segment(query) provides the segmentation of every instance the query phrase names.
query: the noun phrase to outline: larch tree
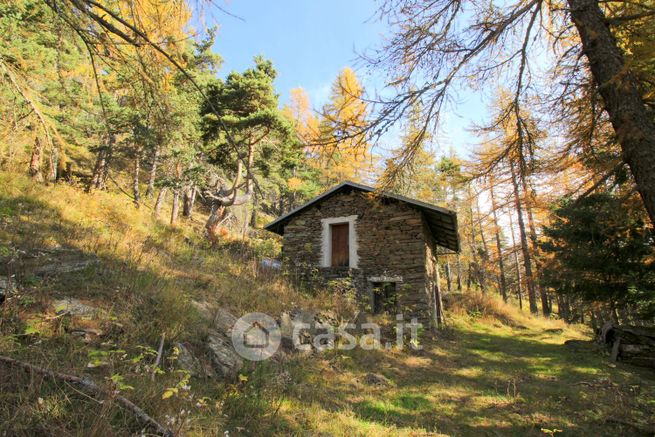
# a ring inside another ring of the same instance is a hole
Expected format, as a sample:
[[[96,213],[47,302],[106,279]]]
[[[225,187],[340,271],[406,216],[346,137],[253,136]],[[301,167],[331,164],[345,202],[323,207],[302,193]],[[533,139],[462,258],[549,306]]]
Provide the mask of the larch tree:
[[[624,49],[617,41],[616,35],[628,25],[651,23],[655,16],[652,8],[646,3],[617,2],[617,9],[610,3],[600,3],[595,0],[568,0],[564,5],[542,0],[525,0],[509,3],[479,3],[454,0],[390,0],[383,3],[380,13],[395,30],[383,46],[366,57],[371,67],[388,73],[387,85],[391,92],[380,95],[371,106],[372,121],[365,130],[369,137],[378,138],[406,116],[417,102],[421,102],[424,131],[434,130],[439,124],[445,105],[458,89],[469,86],[469,78],[476,78],[472,82],[479,89],[490,81],[504,80],[511,87],[512,98],[506,114],[515,113],[516,131],[522,136],[527,134],[519,116],[522,109],[536,95],[564,104],[581,93],[579,82],[543,81],[534,72],[542,69],[544,60],[552,59],[551,70],[565,64],[573,65],[576,70],[586,72],[593,82],[592,91],[606,113],[621,151],[621,158],[629,167],[652,222],[655,217],[655,123],[645,103],[643,89],[630,63],[626,63]],[[411,147],[418,149],[421,143],[418,139]]]
[[[500,293],[504,301],[507,302],[508,298],[507,291],[507,283],[504,260],[503,248],[501,236],[501,229],[498,218],[498,213],[499,205],[497,204],[496,197],[494,190],[494,183],[493,176],[488,177],[488,184],[492,215],[493,219],[493,230],[496,248],[496,254],[499,272],[498,274],[499,284],[498,284]]]
[[[523,257],[523,262],[524,266],[530,311],[535,314],[538,313],[538,309],[536,295],[536,282],[533,267],[532,255],[530,250],[524,215],[524,206],[522,203],[522,196],[514,162],[510,162],[511,183],[512,187],[515,207],[519,232],[520,244]]]
[[[513,214],[511,209],[507,215],[508,217],[509,228],[512,246],[511,245],[511,250],[513,254],[514,262],[515,266],[516,284],[516,293],[519,303],[519,308],[523,310],[523,281],[522,283],[523,276],[521,270],[519,258],[518,254],[520,250],[517,248],[516,241]]]
[[[8,37],[0,41],[0,116],[6,122],[2,129],[2,136],[6,141],[8,157],[14,158],[24,153],[13,146],[30,142],[29,156],[25,158],[28,173],[36,180],[53,182],[62,176],[67,166],[71,167],[72,161],[83,156],[93,140],[93,133],[97,127],[92,116],[96,109],[93,102],[85,99],[86,92],[92,83],[91,69],[84,62],[84,55],[75,43],[74,34],[69,28],[59,26],[54,13],[39,0],[19,0],[0,3],[0,33]]]
[[[440,196],[436,199],[435,203],[454,210],[462,210],[464,199],[465,177],[462,172],[462,163],[460,158],[454,154],[442,157],[436,164],[437,176],[435,180],[437,187],[434,191]],[[458,291],[462,290],[463,277],[462,260],[462,254],[459,252],[455,254],[456,280],[456,286]],[[462,240],[466,241],[463,235]]]
[[[357,182],[368,181],[372,178],[374,165],[369,143],[366,137],[362,132],[368,124],[368,106],[364,99],[364,89],[353,70],[347,67],[339,73],[332,86],[329,101],[322,109],[319,124],[319,134],[314,146],[313,151],[324,174],[324,183],[328,185],[348,180],[352,180]]]
[[[291,122],[300,142],[308,148],[317,141],[319,130],[319,120],[312,108],[309,96],[303,88],[298,87],[290,90],[289,103],[282,108],[283,113]]]
[[[306,91],[302,88],[295,88],[290,91],[289,102],[283,106],[282,113],[290,122],[293,128],[295,140],[290,143],[291,147],[287,156],[288,161],[283,163],[277,172],[273,172],[272,177],[284,177],[284,181],[278,184],[280,191],[278,208],[273,213],[280,214],[298,206],[298,202],[314,196],[323,188],[320,180],[322,171],[319,152],[315,146],[319,136],[319,119],[312,107],[310,99]]]
[[[412,113],[409,117],[400,140],[400,147],[391,151],[391,155],[384,160],[385,167],[379,179],[378,183],[383,189],[431,203],[437,203],[444,195],[439,192],[440,188],[436,181],[439,176],[438,173],[431,142],[431,135],[423,135],[420,130],[420,107],[412,108]],[[414,143],[419,136],[421,136],[421,146],[416,150],[408,146]],[[415,152],[411,155],[404,154],[410,150]]]
[[[510,184],[517,216],[517,223],[525,273],[526,285],[531,312],[538,313],[537,294],[540,296],[543,315],[549,315],[549,304],[546,291],[539,286],[539,272],[536,259],[538,251],[536,224],[533,210],[536,196],[530,180],[537,171],[543,154],[543,143],[546,138],[546,134],[530,111],[525,108],[517,111],[513,110],[514,104],[510,93],[501,89],[498,95],[495,114],[491,126],[480,130],[483,135],[491,137],[478,150],[472,172],[475,178],[493,177],[497,180],[505,180]]]

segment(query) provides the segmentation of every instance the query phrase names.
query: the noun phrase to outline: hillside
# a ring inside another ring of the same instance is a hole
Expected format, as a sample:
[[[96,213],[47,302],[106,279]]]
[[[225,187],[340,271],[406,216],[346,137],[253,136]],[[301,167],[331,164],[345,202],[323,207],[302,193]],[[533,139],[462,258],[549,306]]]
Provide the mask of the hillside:
[[[146,202],[137,210],[124,194],[99,191],[88,194],[78,188],[62,184],[43,186],[15,174],[1,173],[0,178],[0,257],[10,281],[5,302],[0,306],[0,354],[32,365],[94,380],[109,396],[91,396],[75,385],[0,363],[0,432],[4,435],[129,435],[143,428],[133,415],[118,405],[115,396],[123,395],[164,426],[183,435],[474,435],[651,435],[655,429],[655,376],[649,371],[610,361],[588,341],[591,333],[584,327],[528,316],[512,306],[476,293],[448,297],[447,328],[432,336],[425,332],[420,341],[423,350],[331,351],[312,355],[290,354],[255,365],[247,363],[233,378],[193,376],[181,370],[179,344],[199,352],[219,308],[238,315],[256,310],[276,317],[295,308],[316,309],[344,319],[353,313],[347,297],[321,290],[295,290],[279,272],[260,268],[260,258],[276,255],[278,241],[261,233],[244,240],[227,236],[213,249],[200,238],[203,216],[171,227],[155,220]],[[61,311],[57,303],[67,298],[93,310],[92,318]]]

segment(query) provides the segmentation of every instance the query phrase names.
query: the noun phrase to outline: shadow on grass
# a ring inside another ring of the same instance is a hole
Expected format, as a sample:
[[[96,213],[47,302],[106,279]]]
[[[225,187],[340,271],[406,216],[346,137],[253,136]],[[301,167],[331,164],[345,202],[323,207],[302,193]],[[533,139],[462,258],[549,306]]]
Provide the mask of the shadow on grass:
[[[546,343],[516,330],[503,334],[458,328],[454,333],[454,341],[438,340],[426,345],[423,352],[406,355],[392,354],[379,351],[357,351],[351,354],[347,364],[340,366],[338,357],[332,364],[354,374],[370,371],[382,373],[394,383],[392,387],[381,388],[362,385],[331,384],[328,374],[316,390],[319,394],[311,400],[329,411],[352,411],[361,421],[377,423],[392,428],[404,428],[457,435],[544,435],[541,429],[561,429],[565,435],[641,435],[652,426],[654,407],[647,401],[653,397],[655,377],[646,371],[620,365],[616,369],[608,367],[606,358],[595,353],[574,350],[562,344]]]

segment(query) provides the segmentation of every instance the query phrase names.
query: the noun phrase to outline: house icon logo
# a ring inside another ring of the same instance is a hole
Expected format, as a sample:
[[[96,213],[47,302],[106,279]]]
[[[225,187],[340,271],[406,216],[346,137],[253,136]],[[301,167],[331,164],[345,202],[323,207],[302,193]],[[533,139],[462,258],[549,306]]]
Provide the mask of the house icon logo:
[[[236,352],[242,357],[251,361],[261,361],[269,358],[275,354],[279,347],[281,342],[281,331],[276,321],[271,317],[262,313],[248,313],[237,320],[232,329],[231,336],[233,346]]]
[[[244,346],[251,348],[266,348],[270,341],[270,333],[267,328],[263,326],[256,320],[244,333]]]

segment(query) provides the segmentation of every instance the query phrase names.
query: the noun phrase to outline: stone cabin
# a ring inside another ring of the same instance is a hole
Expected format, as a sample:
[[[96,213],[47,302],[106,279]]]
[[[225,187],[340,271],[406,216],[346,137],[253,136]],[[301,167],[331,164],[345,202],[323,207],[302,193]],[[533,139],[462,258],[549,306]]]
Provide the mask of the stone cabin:
[[[441,297],[438,289],[437,246],[455,252],[459,251],[456,214],[452,211],[395,194],[375,192],[374,188],[351,182],[344,182],[267,225],[265,229],[283,236],[283,261],[285,268],[306,278],[316,276],[325,281],[349,278],[365,310],[374,313],[404,314],[405,318],[416,317],[424,323],[436,324],[440,313]],[[438,253],[447,253],[442,249]]]

